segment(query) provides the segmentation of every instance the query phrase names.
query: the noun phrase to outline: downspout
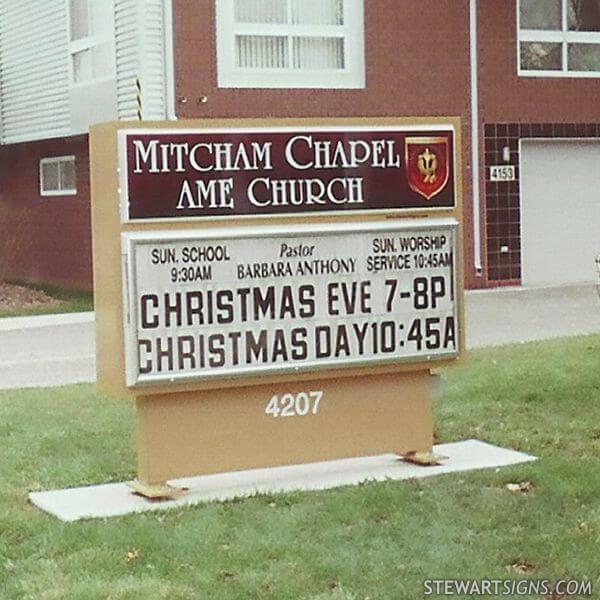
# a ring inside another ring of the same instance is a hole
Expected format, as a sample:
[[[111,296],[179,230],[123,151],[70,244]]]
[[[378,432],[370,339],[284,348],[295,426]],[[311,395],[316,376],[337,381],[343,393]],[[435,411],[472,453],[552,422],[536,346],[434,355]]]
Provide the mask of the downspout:
[[[164,53],[165,59],[165,87],[166,109],[166,116],[167,120],[177,120],[175,108],[175,78],[174,55],[173,5],[172,0],[165,0],[163,4],[163,19],[165,35],[165,49]]]
[[[471,112],[471,147],[472,151],[471,162],[472,188],[472,210],[473,230],[474,260],[475,276],[482,276],[481,240],[480,197],[479,139],[479,106],[478,83],[478,58],[477,43],[478,39],[477,16],[477,0],[470,0],[470,68]]]

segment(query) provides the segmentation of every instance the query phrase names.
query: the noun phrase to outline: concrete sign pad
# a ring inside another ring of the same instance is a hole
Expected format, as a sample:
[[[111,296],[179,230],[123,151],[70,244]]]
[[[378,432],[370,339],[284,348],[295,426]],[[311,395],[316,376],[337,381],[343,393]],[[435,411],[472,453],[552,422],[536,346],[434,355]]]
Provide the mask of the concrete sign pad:
[[[346,485],[354,485],[366,481],[401,480],[426,477],[441,474],[512,465],[537,460],[534,456],[498,447],[476,440],[434,445],[434,453],[449,457],[444,465],[423,467],[399,461],[397,455],[389,454],[377,456],[345,459],[298,465],[267,468],[193,477],[169,481],[171,485],[188,490],[183,497],[174,500],[154,501],[135,494],[126,483],[115,483],[43,492],[31,492],[28,497],[34,505],[64,521],[74,521],[84,518],[107,518],[137,512],[165,509],[214,501],[223,501],[257,494],[328,489]]]

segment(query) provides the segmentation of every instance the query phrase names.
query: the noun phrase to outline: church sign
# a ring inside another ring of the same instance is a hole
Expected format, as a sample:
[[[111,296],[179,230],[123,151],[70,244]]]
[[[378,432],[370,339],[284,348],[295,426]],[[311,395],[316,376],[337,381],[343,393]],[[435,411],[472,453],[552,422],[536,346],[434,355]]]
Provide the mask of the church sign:
[[[424,209],[451,209],[455,207],[454,140],[453,130],[441,127],[347,127],[279,128],[189,130],[124,130],[120,132],[121,212],[123,221],[253,216],[283,216],[299,213],[307,214],[350,213],[375,213]]]
[[[438,377],[431,370],[456,363],[464,349],[464,309],[462,275],[461,132],[459,118],[366,118],[186,120],[151,123],[116,122],[92,127],[90,137],[97,382],[103,391],[135,399],[138,467],[134,491],[151,498],[180,494],[165,482],[186,476],[392,453],[431,452],[433,445],[433,402],[439,395]]]

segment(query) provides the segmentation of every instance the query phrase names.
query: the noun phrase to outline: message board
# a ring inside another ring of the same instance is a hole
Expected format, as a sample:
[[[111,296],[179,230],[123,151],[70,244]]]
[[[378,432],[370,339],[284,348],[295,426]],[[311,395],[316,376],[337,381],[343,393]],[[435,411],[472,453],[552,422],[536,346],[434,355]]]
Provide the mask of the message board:
[[[447,210],[456,207],[454,128],[448,125],[404,126],[390,124],[383,126],[330,126],[217,129],[132,129],[119,131],[121,218],[123,222],[159,220],[262,216],[284,216],[292,214],[323,214],[345,212],[375,213],[424,209]]]
[[[456,297],[457,221],[448,218],[433,220],[406,220],[390,223],[281,226],[227,230],[123,233],[122,237],[125,262],[126,318],[126,369],[128,386],[236,376],[409,361],[419,362],[456,356],[459,351],[459,313]]]

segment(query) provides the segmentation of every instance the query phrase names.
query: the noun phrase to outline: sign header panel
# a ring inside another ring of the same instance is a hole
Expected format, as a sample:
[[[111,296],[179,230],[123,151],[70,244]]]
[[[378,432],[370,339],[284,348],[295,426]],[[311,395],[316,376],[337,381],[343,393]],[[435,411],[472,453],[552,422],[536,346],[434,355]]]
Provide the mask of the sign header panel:
[[[459,313],[455,296],[457,248],[456,222],[450,218],[431,221],[297,227],[252,228],[234,233],[227,231],[122,234],[127,266],[126,355],[128,385],[183,382],[218,377],[296,372],[302,370],[400,362],[423,362],[456,356],[459,351]]]
[[[119,132],[122,221],[132,221],[314,214],[442,209],[453,209],[456,204],[454,160],[454,132],[452,126],[410,127],[387,125],[383,126],[288,127],[232,129],[123,130]]]

